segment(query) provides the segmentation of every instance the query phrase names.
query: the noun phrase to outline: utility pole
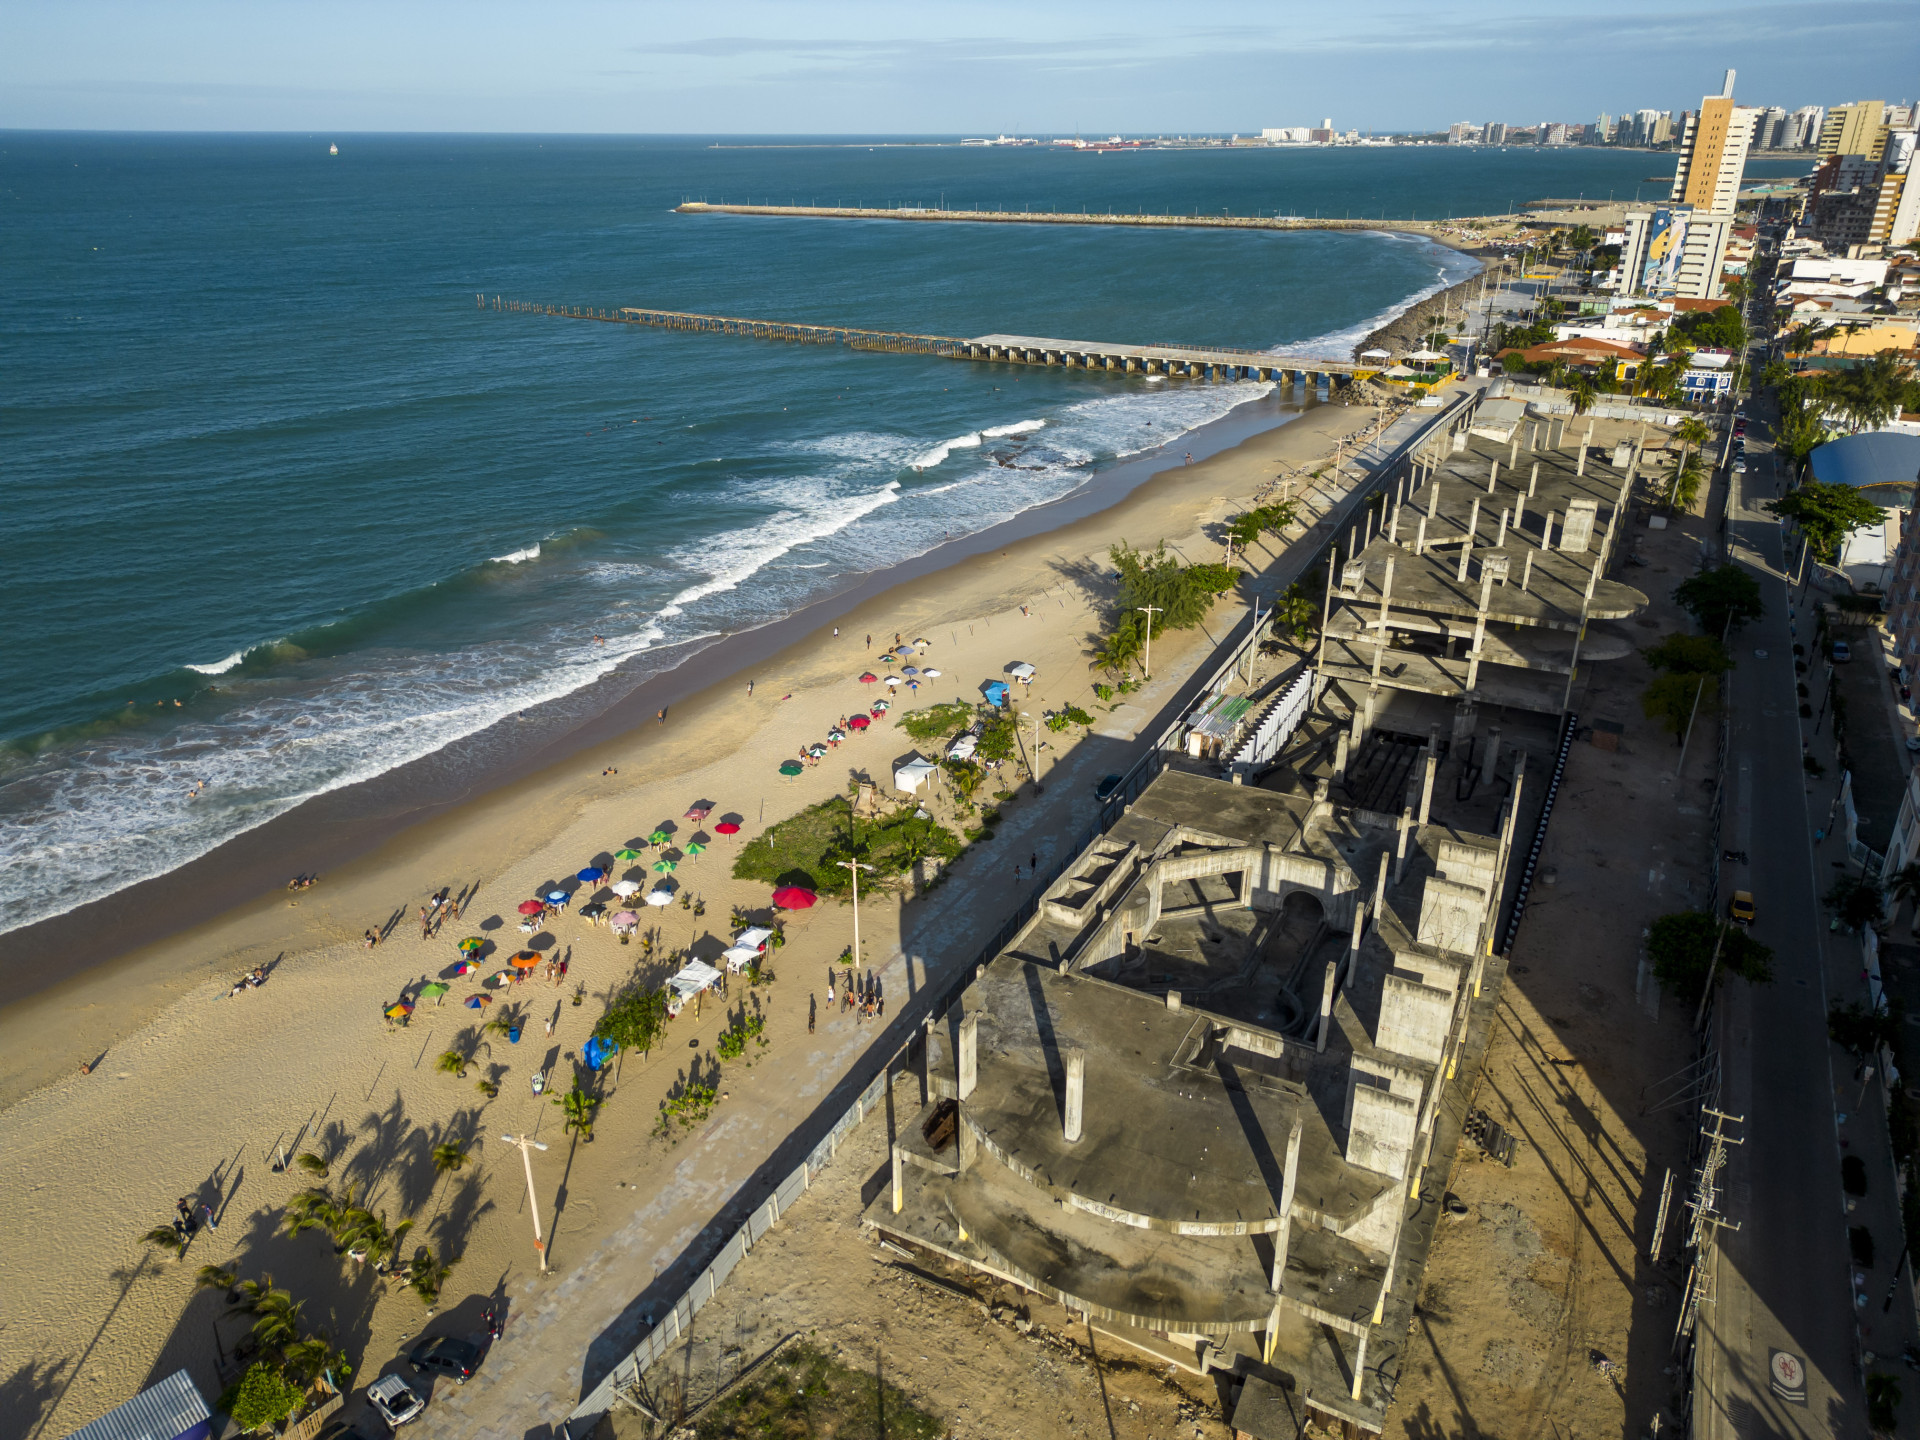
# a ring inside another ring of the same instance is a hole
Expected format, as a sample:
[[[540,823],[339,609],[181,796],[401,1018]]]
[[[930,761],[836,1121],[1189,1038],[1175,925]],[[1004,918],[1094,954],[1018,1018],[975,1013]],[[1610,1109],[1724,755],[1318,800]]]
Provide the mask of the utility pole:
[[[1697,1169],[1694,1194],[1686,1206],[1693,1213],[1689,1242],[1694,1253],[1675,1334],[1675,1346],[1691,1332],[1699,1303],[1713,1303],[1711,1269],[1715,1234],[1720,1228],[1738,1232],[1741,1225],[1728,1221],[1718,1210],[1719,1195],[1716,1175],[1726,1164],[1725,1146],[1744,1143],[1724,1133],[1722,1123],[1744,1124],[1744,1117],[1729,1115],[1716,1109],[1703,1107],[1702,1114],[1710,1119],[1710,1125],[1701,1127],[1709,1142],[1708,1152]]]
[[[545,1152],[548,1146],[525,1135],[502,1134],[501,1138],[504,1143],[515,1146],[522,1154],[527,1186],[529,1208],[533,1226],[535,1247],[539,1257],[539,1267],[542,1274],[548,1273],[547,1252],[540,1226],[539,1207],[531,1168],[530,1151],[536,1149]]]
[[[1153,626],[1152,617],[1153,613],[1164,613],[1163,608],[1149,605],[1135,608],[1147,615],[1145,642],[1144,669],[1144,678],[1150,679],[1151,673],[1150,657],[1151,639]]]
[[[837,863],[850,870],[852,876],[853,890],[853,943],[852,952],[854,969],[857,971],[862,962],[859,930],[858,907],[858,873],[863,869],[871,871],[874,866],[851,860],[844,860]]]

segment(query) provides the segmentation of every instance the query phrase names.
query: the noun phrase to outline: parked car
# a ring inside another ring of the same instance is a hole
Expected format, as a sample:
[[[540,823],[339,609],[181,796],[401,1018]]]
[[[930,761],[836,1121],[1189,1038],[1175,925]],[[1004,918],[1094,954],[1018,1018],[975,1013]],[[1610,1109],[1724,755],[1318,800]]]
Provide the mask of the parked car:
[[[1111,774],[1102,778],[1096,785],[1096,797],[1103,801],[1115,793],[1123,783],[1123,776]]]
[[[368,1387],[367,1398],[374,1409],[390,1428],[395,1430],[418,1417],[425,1407],[426,1402],[400,1375],[389,1374],[381,1377]]]
[[[1732,466],[1733,473],[1740,474],[1746,473],[1747,468],[1744,459],[1735,459]]]
[[[1834,640],[1831,647],[1831,659],[1837,663],[1845,663],[1850,661],[1851,657],[1850,644],[1844,640]]]
[[[363,1415],[351,1423],[337,1417],[330,1418],[313,1440],[381,1440],[382,1430],[380,1423],[371,1416]]]
[[[1755,918],[1755,907],[1752,893],[1745,891],[1735,891],[1729,903],[1729,917],[1734,923],[1750,926]]]
[[[476,1370],[483,1353],[480,1347],[461,1339],[443,1335],[424,1340],[413,1348],[408,1357],[414,1368],[422,1372],[444,1374],[454,1379],[457,1384],[463,1384]]]

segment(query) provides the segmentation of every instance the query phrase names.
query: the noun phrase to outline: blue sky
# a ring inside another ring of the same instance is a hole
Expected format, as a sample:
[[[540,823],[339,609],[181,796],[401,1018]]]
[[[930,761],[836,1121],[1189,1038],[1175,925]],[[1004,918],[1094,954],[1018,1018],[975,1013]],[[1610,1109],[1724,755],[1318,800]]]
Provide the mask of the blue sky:
[[[966,4],[846,0],[490,3],[486,0],[284,0],[14,0],[0,9],[0,127],[113,129],[679,133],[1067,133],[1227,131],[1334,120],[1340,128],[1435,129],[1455,120],[1588,120],[1601,111],[1694,106],[1734,66],[1743,103],[1794,105],[1909,98],[1920,77],[1920,7],[1911,0],[1804,0],[1790,4],[1665,0],[1541,8],[1468,0],[1282,3],[1151,0],[979,0]]]

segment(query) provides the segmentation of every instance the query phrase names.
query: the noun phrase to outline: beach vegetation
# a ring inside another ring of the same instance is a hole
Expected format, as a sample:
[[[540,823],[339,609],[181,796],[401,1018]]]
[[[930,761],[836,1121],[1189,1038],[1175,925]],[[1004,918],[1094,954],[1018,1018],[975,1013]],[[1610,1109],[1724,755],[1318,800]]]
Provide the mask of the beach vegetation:
[[[1710,970],[1716,985],[1729,974],[1756,983],[1771,982],[1773,950],[1755,940],[1745,930],[1704,911],[1687,911],[1663,916],[1652,922],[1646,948],[1657,978],[1679,999],[1689,1004],[1699,1001],[1706,987]]]
[[[950,1431],[943,1421],[918,1407],[912,1399],[875,1369],[864,1370],[848,1365],[804,1339],[782,1347],[770,1362],[703,1412],[696,1427],[686,1433],[698,1440],[716,1440],[737,1436],[791,1437],[864,1435],[873,1432],[876,1416],[884,1416],[884,1433],[894,1440],[936,1440]]]
[[[662,1101],[654,1132],[655,1137],[666,1137],[675,1126],[684,1131],[704,1122],[709,1116],[718,1098],[717,1087],[690,1079],[676,1087],[675,1091]]]
[[[716,1042],[715,1053],[722,1061],[740,1058],[751,1043],[762,1049],[769,1043],[764,1036],[765,1022],[761,1014],[743,1014],[740,1019],[721,1033]]]
[[[963,701],[938,703],[925,709],[909,712],[899,717],[895,725],[913,740],[922,743],[949,738],[958,734],[973,722],[974,708]]]
[[[1835,557],[1845,536],[1856,528],[1883,523],[1885,517],[1882,509],[1855,487],[1847,484],[1830,484],[1809,480],[1780,498],[1766,503],[1766,508],[1777,516],[1793,520],[1803,531],[1817,558],[1830,560]]]
[[[1683,736],[1697,712],[1712,713],[1718,706],[1718,679],[1715,675],[1699,673],[1673,673],[1657,676],[1642,693],[1642,710],[1647,717],[1658,722],[1678,739]]]
[[[567,1092],[552,1096],[552,1103],[563,1110],[563,1133],[577,1133],[583,1143],[591,1143],[595,1112],[602,1101],[583,1087],[577,1078]]]
[[[452,1263],[440,1261],[429,1247],[423,1246],[417,1248],[404,1273],[405,1284],[430,1308],[437,1303],[441,1287],[453,1268]]]
[[[446,1142],[433,1147],[432,1158],[436,1172],[441,1175],[457,1172],[462,1169],[469,1157],[465,1147],[455,1142]]]
[[[1675,600],[1694,617],[1704,633],[1714,636],[1725,635],[1730,625],[1736,627],[1761,616],[1763,609],[1758,583],[1749,573],[1736,564],[1729,563],[1699,572],[1675,588]]]
[[[1094,717],[1083,709],[1070,704],[1048,715],[1045,723],[1049,731],[1056,733],[1065,732],[1072,724],[1090,728]],[[999,798],[1011,798],[1004,794]]]
[[[1104,702],[1111,701],[1115,693],[1114,687],[1103,682],[1096,682],[1092,687],[1098,699]]]
[[[594,1039],[617,1045],[622,1051],[631,1050],[643,1053],[650,1051],[668,1023],[666,996],[662,991],[631,985],[615,995],[591,1033]]]
[[[1320,607],[1300,582],[1294,582],[1277,600],[1273,613],[1274,633],[1287,636],[1297,644],[1304,646],[1312,641],[1319,627]]]
[[[862,887],[882,885],[911,874],[924,860],[953,860],[962,848],[959,838],[930,818],[922,818],[914,808],[901,807],[879,816],[856,815],[847,796],[834,796],[768,828],[744,847],[732,870],[736,879],[759,881],[777,886],[797,885],[823,895],[839,897],[851,895],[852,875],[842,862],[851,860],[872,868],[862,874]],[[956,792],[971,796],[986,774],[978,763],[947,761],[943,767]]]
[[[482,1079],[476,1083],[476,1088],[489,1098],[497,1097],[499,1090],[498,1084],[490,1079]]]
[[[330,1174],[330,1159],[315,1152],[309,1151],[296,1156],[295,1164],[309,1175],[321,1180],[327,1179]]]
[[[1228,526],[1228,534],[1235,543],[1244,549],[1265,533],[1280,533],[1296,519],[1297,505],[1292,500],[1284,500],[1252,509],[1236,517]]]
[[[305,1398],[303,1390],[286,1379],[277,1366],[263,1360],[255,1363],[221,1395],[216,1408],[230,1417],[236,1426],[248,1433],[270,1429],[292,1418],[301,1408]]]
[[[184,1234],[170,1226],[158,1226],[150,1230],[142,1237],[144,1242],[178,1258],[183,1255],[187,1245],[187,1240]]]
[[[195,1277],[195,1288],[232,1291],[237,1283],[237,1277],[234,1271],[214,1264],[201,1266]]]
[[[449,1049],[441,1055],[436,1063],[436,1068],[442,1073],[453,1074],[460,1078],[465,1079],[468,1066],[468,1057],[459,1050]]]
[[[1853,929],[1860,929],[1879,924],[1884,917],[1884,893],[1879,886],[1859,876],[1842,875],[1823,898],[1823,902],[1841,924]]]
[[[1114,615],[1108,632],[1094,648],[1092,663],[1118,677],[1143,658],[1148,640],[1165,630],[1191,628],[1202,624],[1218,597],[1234,589],[1244,573],[1231,565],[1207,563],[1185,565],[1168,553],[1164,541],[1151,552],[1142,552],[1123,542],[1108,553],[1120,578]]]
[[[988,706],[983,711],[976,753],[983,760],[1004,762],[1014,756],[1018,744],[1017,723],[1011,713]]]

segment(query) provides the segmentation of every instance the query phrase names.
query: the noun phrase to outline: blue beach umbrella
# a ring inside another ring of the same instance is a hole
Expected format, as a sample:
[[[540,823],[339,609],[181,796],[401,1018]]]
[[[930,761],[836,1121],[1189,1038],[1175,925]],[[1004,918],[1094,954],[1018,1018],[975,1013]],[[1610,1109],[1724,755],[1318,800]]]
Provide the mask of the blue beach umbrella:
[[[604,879],[606,872],[598,867],[587,867],[577,872],[577,879],[586,884],[595,884]]]

